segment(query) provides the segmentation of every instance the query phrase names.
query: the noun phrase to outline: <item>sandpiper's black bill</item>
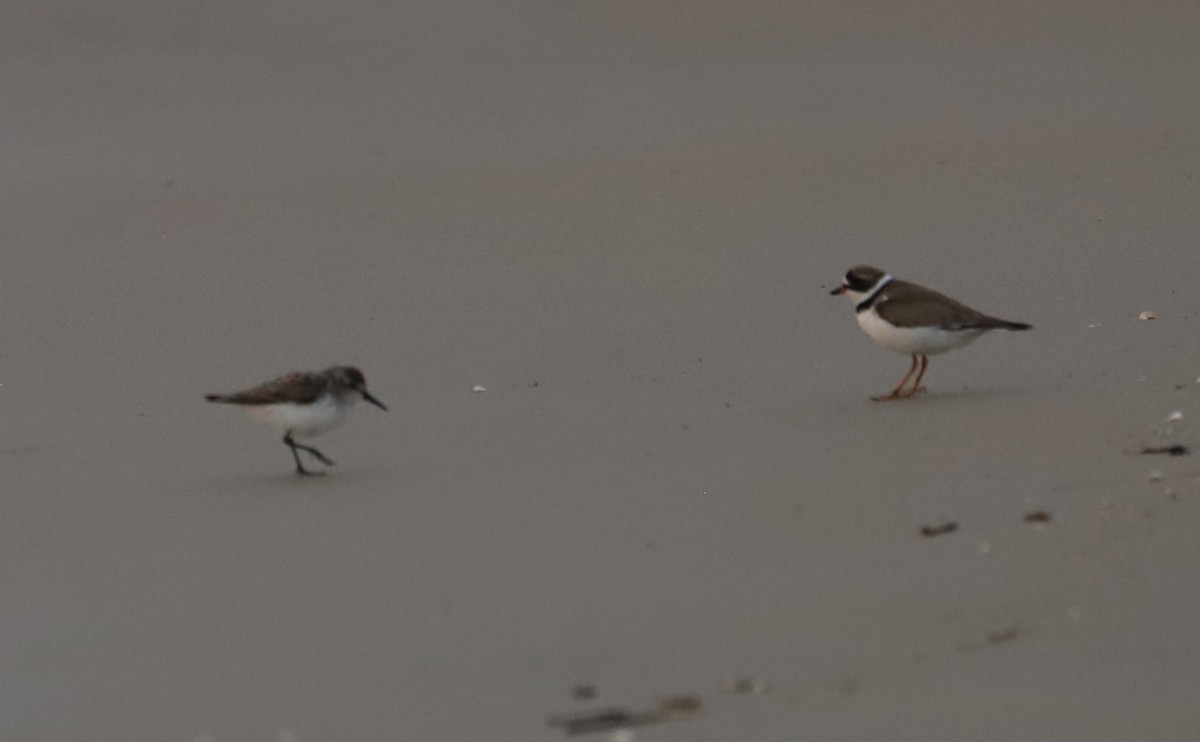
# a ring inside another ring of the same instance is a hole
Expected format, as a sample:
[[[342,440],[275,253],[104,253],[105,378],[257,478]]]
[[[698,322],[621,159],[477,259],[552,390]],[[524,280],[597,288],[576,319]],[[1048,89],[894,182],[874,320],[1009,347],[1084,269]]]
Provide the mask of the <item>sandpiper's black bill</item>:
[[[381,402],[366,391],[362,391],[362,395],[365,400],[370,403],[378,407],[384,411],[388,411],[387,407]]]

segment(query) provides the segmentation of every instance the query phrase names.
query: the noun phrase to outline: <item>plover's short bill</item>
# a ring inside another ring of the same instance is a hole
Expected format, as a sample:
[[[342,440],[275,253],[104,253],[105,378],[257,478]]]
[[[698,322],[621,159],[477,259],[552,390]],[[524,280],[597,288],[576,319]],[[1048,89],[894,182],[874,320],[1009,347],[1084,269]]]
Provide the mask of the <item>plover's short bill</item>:
[[[298,450],[304,451],[329,467],[335,464],[315,448],[297,443],[294,438],[316,436],[342,424],[349,410],[360,397],[386,412],[386,406],[367,391],[364,375],[357,368],[346,366],[335,366],[320,372],[293,372],[248,390],[229,394],[205,394],[207,401],[240,405],[256,418],[286,431],[283,441],[290,449],[295,461],[297,473],[304,475],[324,474],[324,471],[310,471],[303,467]]]
[[[919,385],[928,367],[928,357],[967,345],[989,330],[1000,329],[1016,331],[1031,329],[1031,325],[1003,320],[985,315],[933,290],[896,279],[873,266],[857,266],[846,273],[842,285],[832,291],[832,295],[845,294],[854,301],[858,323],[865,332],[878,343],[895,351],[912,355],[912,363],[907,373],[890,393],[873,399],[886,400],[910,397],[925,389]],[[909,390],[904,387],[915,371],[917,375]]]

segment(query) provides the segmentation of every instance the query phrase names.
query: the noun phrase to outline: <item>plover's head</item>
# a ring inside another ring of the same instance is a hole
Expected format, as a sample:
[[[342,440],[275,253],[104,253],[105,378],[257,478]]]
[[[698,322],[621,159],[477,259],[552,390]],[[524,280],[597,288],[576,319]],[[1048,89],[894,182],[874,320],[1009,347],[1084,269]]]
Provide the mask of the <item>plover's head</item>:
[[[361,395],[363,399],[387,412],[387,407],[367,391],[365,377],[358,368],[347,366],[331,367],[326,372],[337,387],[353,391]]]
[[[873,267],[864,265],[853,268],[846,273],[840,286],[831,291],[831,295],[837,295],[844,294],[848,296],[857,304],[863,300],[882,280],[888,277],[883,271]]]

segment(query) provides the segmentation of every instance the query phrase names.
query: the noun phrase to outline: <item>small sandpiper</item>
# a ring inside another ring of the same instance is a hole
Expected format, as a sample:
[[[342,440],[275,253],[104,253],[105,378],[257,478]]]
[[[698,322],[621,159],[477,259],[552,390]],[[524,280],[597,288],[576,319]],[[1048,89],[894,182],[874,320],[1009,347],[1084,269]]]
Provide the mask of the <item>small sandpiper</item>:
[[[320,372],[293,372],[250,389],[230,394],[205,394],[207,401],[239,405],[260,420],[286,431],[283,441],[289,448],[295,460],[297,474],[318,475],[325,472],[306,470],[302,464],[297,450],[303,450],[330,467],[335,463],[315,448],[297,443],[293,437],[313,437],[343,424],[349,409],[361,398],[385,411],[387,407],[367,391],[364,374],[356,368],[348,366],[335,366]]]
[[[854,301],[858,323],[870,337],[883,346],[913,356],[910,369],[890,394],[872,398],[878,401],[907,398],[925,390],[920,384],[928,366],[928,356],[965,346],[989,330],[1000,329],[1013,331],[1030,330],[1032,325],[1003,320],[983,314],[953,299],[925,287],[898,280],[874,267],[858,266],[847,272],[841,285],[832,291],[832,295],[846,294]],[[919,366],[920,370],[910,389],[904,390],[905,385]]]

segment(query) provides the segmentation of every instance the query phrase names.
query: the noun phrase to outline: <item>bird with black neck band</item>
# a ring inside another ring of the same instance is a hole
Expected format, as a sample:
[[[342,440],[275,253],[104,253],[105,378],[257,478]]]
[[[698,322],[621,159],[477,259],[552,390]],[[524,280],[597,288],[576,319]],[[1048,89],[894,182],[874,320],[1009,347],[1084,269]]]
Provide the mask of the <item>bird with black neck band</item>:
[[[845,295],[853,301],[858,325],[876,342],[892,350],[910,355],[912,360],[908,371],[890,393],[871,398],[878,401],[910,398],[926,389],[920,385],[929,365],[929,356],[966,346],[990,330],[1024,331],[1033,328],[1029,324],[1004,320],[984,314],[932,289],[897,279],[875,267],[862,265],[847,271],[840,286],[831,291],[831,295]],[[910,386],[906,386],[915,373],[916,377]]]

